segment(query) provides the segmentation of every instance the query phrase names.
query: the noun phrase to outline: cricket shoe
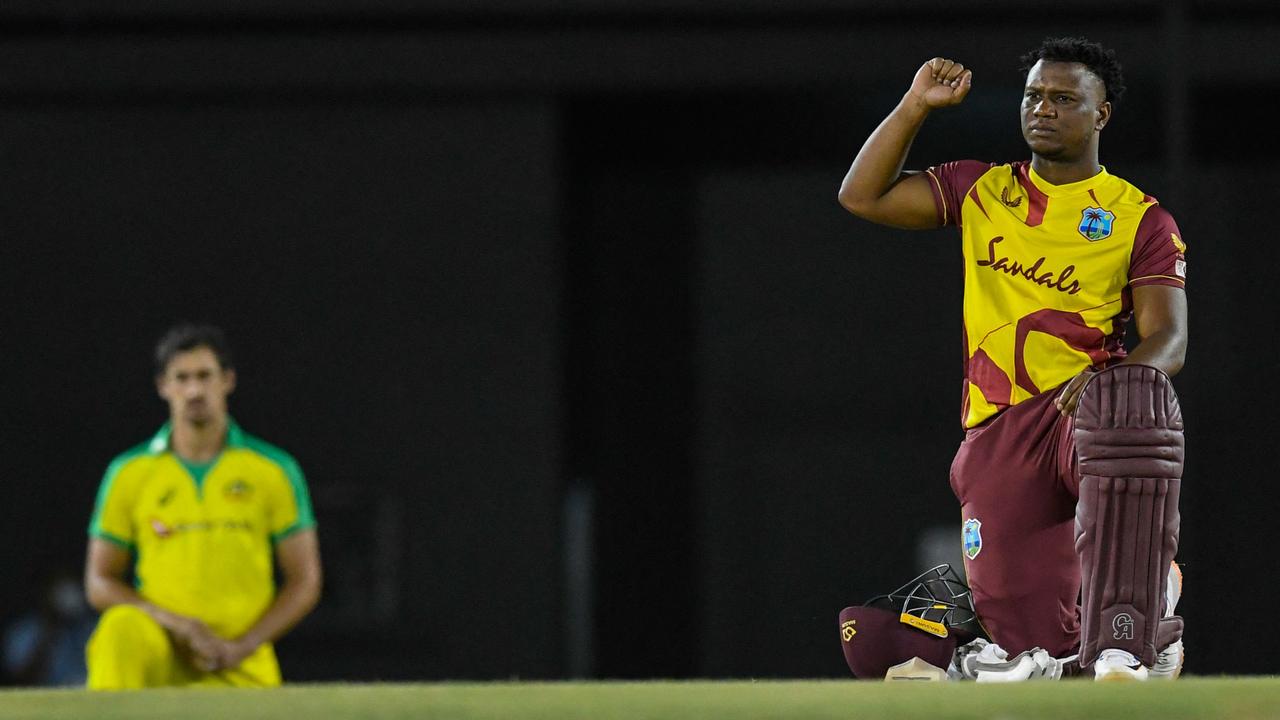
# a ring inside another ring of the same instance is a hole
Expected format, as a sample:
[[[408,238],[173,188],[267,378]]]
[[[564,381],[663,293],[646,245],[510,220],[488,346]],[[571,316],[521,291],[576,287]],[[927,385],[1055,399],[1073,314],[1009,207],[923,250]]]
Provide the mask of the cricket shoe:
[[[1185,658],[1185,654],[1182,640],[1179,639],[1158,653],[1156,662],[1150,669],[1148,674],[1151,679],[1168,680],[1174,680],[1180,676]]]
[[[949,679],[956,680],[977,680],[977,657],[988,647],[992,647],[1002,653],[999,647],[982,638],[978,638],[968,643],[957,647],[947,671]]]
[[[1057,659],[1051,656],[1047,651],[1040,648],[1034,648],[1023,652],[1012,658],[1007,658],[1002,661],[992,662],[993,658],[979,657],[976,663],[977,669],[976,681],[980,683],[1006,683],[1036,680],[1057,680],[1062,677],[1064,664],[1076,658]]]
[[[1149,676],[1148,668],[1142,665],[1134,655],[1128,651],[1117,649],[1105,649],[1099,655],[1094,664],[1095,680],[1102,682],[1146,681]]]
[[[1148,679],[1172,680],[1180,675],[1185,656],[1183,641],[1179,638],[1158,653],[1155,662],[1151,668],[1144,667],[1133,654],[1127,651],[1116,649],[1106,649],[1101,652],[1094,664],[1095,680],[1104,682],[1121,681],[1144,681]],[[1166,586],[1166,607],[1163,617],[1168,618],[1172,617],[1182,591],[1182,576],[1180,568],[1174,562],[1171,567]]]
[[[1185,653],[1182,639],[1180,638],[1158,653],[1155,664],[1150,668],[1149,675],[1152,679],[1164,679],[1171,680],[1179,677],[1185,661]],[[1172,617],[1176,606],[1181,596],[1183,579],[1181,570],[1176,563],[1172,563],[1166,587],[1166,608],[1164,618]]]

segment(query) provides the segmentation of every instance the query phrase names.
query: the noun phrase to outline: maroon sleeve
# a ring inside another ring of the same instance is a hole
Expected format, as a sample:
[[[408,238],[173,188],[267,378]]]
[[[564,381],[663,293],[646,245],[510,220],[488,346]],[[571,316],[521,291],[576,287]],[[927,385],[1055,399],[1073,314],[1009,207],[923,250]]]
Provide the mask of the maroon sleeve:
[[[1162,207],[1157,205],[1148,209],[1139,225],[1132,252],[1129,276],[1129,287],[1137,287],[1145,285],[1167,285],[1177,287],[1185,287],[1186,267],[1185,255],[1186,247],[1178,228],[1171,215]]]
[[[960,212],[965,195],[982,175],[992,168],[995,164],[974,160],[960,160],[946,163],[928,168],[925,172],[930,179],[934,199],[940,225],[961,225]]]

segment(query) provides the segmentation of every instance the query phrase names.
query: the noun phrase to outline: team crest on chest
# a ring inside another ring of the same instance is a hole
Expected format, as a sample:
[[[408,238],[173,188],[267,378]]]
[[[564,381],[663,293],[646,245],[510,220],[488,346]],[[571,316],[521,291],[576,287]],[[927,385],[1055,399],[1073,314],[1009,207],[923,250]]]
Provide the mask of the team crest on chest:
[[[975,518],[971,518],[964,521],[962,529],[962,539],[965,556],[970,560],[974,559],[980,554],[982,547],[981,526],[982,522]]]
[[[1088,207],[1083,210],[1078,230],[1083,237],[1092,242],[1104,239],[1111,235],[1115,216],[1114,212],[1098,207]]]
[[[224,495],[228,500],[239,501],[247,500],[252,493],[253,487],[242,478],[238,478],[233,481],[224,487]]]

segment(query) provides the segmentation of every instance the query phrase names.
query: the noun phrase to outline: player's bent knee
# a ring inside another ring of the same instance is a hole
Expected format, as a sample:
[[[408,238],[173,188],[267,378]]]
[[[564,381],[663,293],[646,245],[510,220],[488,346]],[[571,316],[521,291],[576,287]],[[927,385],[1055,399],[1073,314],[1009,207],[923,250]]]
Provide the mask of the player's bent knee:
[[[164,629],[144,611],[136,607],[118,604],[104,611],[85,649],[88,672],[88,685],[90,689],[132,689],[165,684],[172,655],[172,647]]]
[[[163,629],[142,609],[129,605],[115,605],[103,612],[94,633],[94,637],[111,642],[138,643],[165,637]]]
[[[1182,475],[1184,448],[1182,414],[1171,381],[1165,373],[1156,368],[1140,365],[1119,365],[1098,373],[1089,380],[1081,394],[1074,420],[1074,435],[1081,476],[1124,478],[1157,478],[1180,479]]]

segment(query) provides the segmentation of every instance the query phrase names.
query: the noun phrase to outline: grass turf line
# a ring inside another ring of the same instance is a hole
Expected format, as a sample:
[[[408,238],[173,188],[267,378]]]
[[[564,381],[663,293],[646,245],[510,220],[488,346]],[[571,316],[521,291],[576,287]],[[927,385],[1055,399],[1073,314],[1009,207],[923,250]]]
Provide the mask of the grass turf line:
[[[1115,684],[1100,685],[1081,680],[982,687],[971,683],[898,683],[839,681],[763,681],[535,682],[381,684],[296,684],[274,690],[154,690],[141,692],[91,693],[80,690],[7,690],[0,693],[0,718],[127,720],[359,720],[378,718],[509,720],[751,720],[771,718],[837,719],[888,718],[895,720],[1012,720],[1024,718],[1067,720],[1221,718],[1244,720],[1280,717],[1280,677],[1222,678],[1187,678],[1173,683]]]

